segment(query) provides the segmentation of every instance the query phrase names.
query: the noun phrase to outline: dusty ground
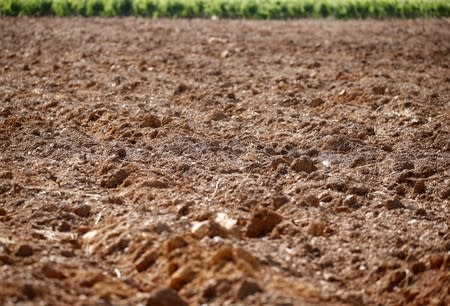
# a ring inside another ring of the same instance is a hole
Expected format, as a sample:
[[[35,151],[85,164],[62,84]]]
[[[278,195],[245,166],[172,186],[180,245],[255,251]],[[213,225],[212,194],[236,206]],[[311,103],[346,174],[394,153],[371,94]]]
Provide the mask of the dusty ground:
[[[408,21],[300,21],[296,22],[117,19],[1,18],[0,29],[0,305],[319,305],[450,305],[450,20]]]

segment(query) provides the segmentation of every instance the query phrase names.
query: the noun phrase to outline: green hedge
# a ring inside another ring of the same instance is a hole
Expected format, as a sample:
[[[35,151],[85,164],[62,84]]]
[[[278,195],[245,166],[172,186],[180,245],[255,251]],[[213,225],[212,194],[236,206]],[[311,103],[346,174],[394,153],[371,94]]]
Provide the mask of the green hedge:
[[[132,15],[150,17],[188,18],[196,17],[207,18],[214,16],[222,18],[278,19],[293,18],[317,18],[321,17],[346,18],[405,18],[428,17],[450,17],[450,0],[244,0],[240,1],[236,0],[0,0],[0,15],[13,16],[29,15],[34,16],[54,15],[61,16],[125,16]]]

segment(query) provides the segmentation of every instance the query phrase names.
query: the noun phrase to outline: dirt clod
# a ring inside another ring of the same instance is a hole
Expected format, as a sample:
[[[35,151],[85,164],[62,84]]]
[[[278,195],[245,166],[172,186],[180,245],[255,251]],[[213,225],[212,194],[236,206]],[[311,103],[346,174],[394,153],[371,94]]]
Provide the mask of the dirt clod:
[[[125,169],[124,170],[123,168],[118,170],[106,178],[101,182],[101,186],[107,188],[115,188],[120,185],[121,185],[124,180],[129,176],[129,172]]]
[[[249,279],[245,279],[239,286],[236,293],[236,298],[239,300],[243,300],[249,296],[250,296],[263,291],[259,284],[254,280]]]
[[[264,236],[270,233],[273,229],[278,224],[282,221],[282,216],[273,211],[266,209],[260,209],[253,213],[249,224],[246,229],[246,236],[251,238],[255,238]]]
[[[301,156],[293,161],[291,164],[291,169],[297,172],[303,172],[310,173],[316,170],[317,169],[312,160],[309,156]]]
[[[384,206],[388,209],[390,210],[395,209],[400,209],[405,207],[401,202],[399,198],[395,197],[394,198],[386,200],[384,203]]]
[[[23,257],[27,257],[32,256],[34,252],[32,247],[30,245],[26,244],[21,244],[23,245],[20,245],[15,253],[16,256]]]
[[[154,128],[158,128],[162,126],[160,119],[154,115],[150,114],[146,114],[142,119],[141,124],[142,129],[143,128],[149,127]]]
[[[174,290],[170,288],[161,288],[163,289],[158,289],[151,293],[151,295],[147,301],[147,306],[187,306],[189,305],[186,301],[182,299],[178,293]]]
[[[425,193],[426,189],[426,188],[425,184],[423,180],[418,180],[414,185],[413,192],[416,194],[421,194]]]

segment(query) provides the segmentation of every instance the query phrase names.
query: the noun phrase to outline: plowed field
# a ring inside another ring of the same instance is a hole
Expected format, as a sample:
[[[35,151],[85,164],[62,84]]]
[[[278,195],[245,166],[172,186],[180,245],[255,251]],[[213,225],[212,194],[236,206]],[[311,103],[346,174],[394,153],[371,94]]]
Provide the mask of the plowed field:
[[[331,20],[257,21],[48,18],[0,18],[0,305],[450,305],[450,20],[382,21],[337,21]]]

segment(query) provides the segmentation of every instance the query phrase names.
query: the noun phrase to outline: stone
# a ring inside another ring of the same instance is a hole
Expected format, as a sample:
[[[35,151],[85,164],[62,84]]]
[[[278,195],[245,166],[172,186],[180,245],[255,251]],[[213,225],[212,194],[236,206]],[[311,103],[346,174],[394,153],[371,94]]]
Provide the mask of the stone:
[[[317,169],[314,163],[310,157],[305,155],[298,158],[294,160],[291,164],[291,169],[297,172],[303,172],[310,173],[316,170]]]
[[[356,204],[357,200],[357,197],[354,195],[349,195],[344,199],[343,204],[350,207],[355,204]]]
[[[271,210],[263,208],[265,209],[260,209],[253,213],[249,225],[247,226],[245,235],[250,238],[255,238],[264,236],[270,233],[273,229],[277,225],[283,220],[282,216],[275,212]]]
[[[156,290],[152,292],[148,300],[146,305],[149,306],[188,306],[189,304],[183,299],[182,299],[176,291],[170,288],[162,288]]]
[[[250,279],[246,279],[241,282],[236,292],[236,298],[239,300],[243,300],[247,298],[249,296],[253,295],[257,293],[263,292],[262,288],[260,286],[255,280]]]
[[[34,252],[33,253],[33,248],[29,245],[25,244],[21,244],[23,245],[20,245],[15,254],[16,256],[23,257],[28,257],[32,256]]]

